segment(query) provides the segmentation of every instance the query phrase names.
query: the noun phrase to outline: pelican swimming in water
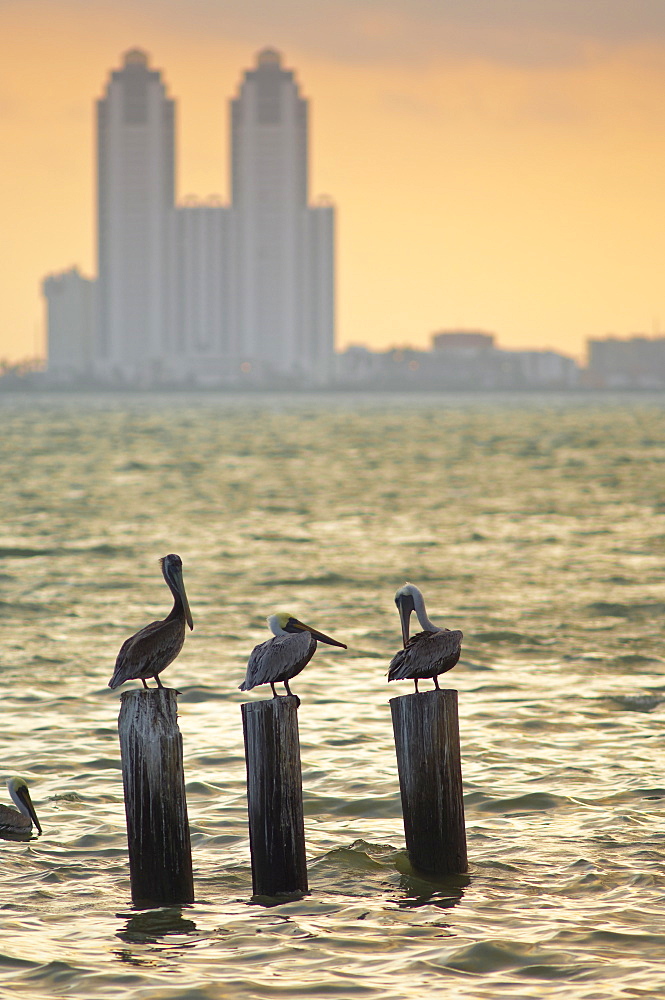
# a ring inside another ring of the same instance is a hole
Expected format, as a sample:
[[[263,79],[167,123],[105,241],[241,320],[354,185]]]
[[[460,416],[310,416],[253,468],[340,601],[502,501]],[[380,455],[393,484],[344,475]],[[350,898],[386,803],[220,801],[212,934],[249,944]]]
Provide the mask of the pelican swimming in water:
[[[292,695],[288,681],[301,672],[313,656],[319,641],[346,649],[346,645],[329,637],[296,619],[288,613],[272,614],[267,620],[274,637],[256,646],[250,655],[245,679],[238,689],[245,691],[269,682],[276,698],[275,682],[284,682],[287,695]]]
[[[435,688],[439,688],[438,675],[452,669],[459,660],[463,635],[462,631],[436,627],[428,618],[422,593],[415,585],[407,583],[395,594],[395,600],[400,616],[404,648],[395,654],[390,664],[387,680],[413,679],[418,693],[418,680],[425,678],[434,678]],[[423,631],[409,637],[409,625],[411,613],[415,611]]]
[[[146,677],[154,677],[159,688],[163,687],[158,676],[178,655],[183,645],[185,636],[185,623],[193,630],[193,622],[183,582],[182,561],[177,554],[168,554],[160,560],[163,576],[174,597],[173,609],[165,619],[148,624],[124,642],[118,654],[113,675],[108,686],[113,690],[129,679],[140,679],[147,689]]]
[[[29,794],[28,786],[22,778],[15,776],[8,780],[7,785],[10,797],[16,805],[17,809],[0,804],[0,833],[10,833],[21,834],[28,833],[34,825],[40,835],[42,830]]]

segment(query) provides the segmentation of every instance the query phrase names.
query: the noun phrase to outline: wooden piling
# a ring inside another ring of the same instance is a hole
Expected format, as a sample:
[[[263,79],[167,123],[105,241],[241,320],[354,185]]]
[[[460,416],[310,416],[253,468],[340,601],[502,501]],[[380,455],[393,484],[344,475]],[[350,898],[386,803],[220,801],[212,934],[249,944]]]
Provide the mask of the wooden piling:
[[[297,715],[298,700],[294,695],[263,701],[245,703],[241,705],[246,756],[249,827],[253,890],[255,896],[272,896],[308,891],[303,814],[301,767]]]
[[[185,794],[182,739],[177,723],[177,691],[168,688],[126,690],[122,695],[118,725],[121,753],[128,841],[132,901],[137,906],[161,905],[194,902],[194,894],[190,837]]]
[[[439,689],[397,697],[390,699],[398,767],[406,842],[411,863],[420,870],[439,874],[459,874],[468,870],[464,815],[457,702],[457,690]]]

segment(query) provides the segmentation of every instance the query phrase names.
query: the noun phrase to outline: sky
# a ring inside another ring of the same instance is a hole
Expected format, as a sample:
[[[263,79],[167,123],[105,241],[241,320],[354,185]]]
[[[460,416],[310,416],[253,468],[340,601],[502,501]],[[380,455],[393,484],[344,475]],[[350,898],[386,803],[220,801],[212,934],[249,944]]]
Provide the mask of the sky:
[[[250,0],[0,0],[0,225],[0,358],[12,361],[45,354],[45,309],[40,287],[43,276],[77,265],[87,276],[96,274],[94,104],[127,48],[144,47],[177,103],[177,198],[228,195],[228,103],[261,47],[278,47],[310,102],[311,199],[327,194],[337,206],[337,347],[363,343],[374,349],[408,345],[428,347],[432,333],[444,329],[479,329],[495,333],[499,346],[551,348],[584,360],[587,338],[665,333],[665,2],[661,0]]]

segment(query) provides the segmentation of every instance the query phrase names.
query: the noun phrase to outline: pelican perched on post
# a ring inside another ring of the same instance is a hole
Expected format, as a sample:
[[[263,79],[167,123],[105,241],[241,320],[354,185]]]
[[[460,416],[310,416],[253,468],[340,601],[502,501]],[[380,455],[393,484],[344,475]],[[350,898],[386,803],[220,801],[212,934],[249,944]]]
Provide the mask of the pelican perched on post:
[[[40,835],[42,830],[29,794],[28,787],[24,779],[15,776],[8,779],[7,786],[10,796],[16,805],[17,809],[0,804],[0,833],[24,834],[29,832],[34,825]]]
[[[388,673],[388,680],[413,679],[417,693],[419,679],[434,678],[435,688],[439,688],[438,675],[452,669],[459,660],[463,635],[462,631],[436,627],[428,618],[422,593],[415,585],[407,583],[396,592],[395,600],[400,616],[404,648],[393,656]],[[423,631],[409,637],[409,625],[411,613],[415,611]]]
[[[183,645],[185,636],[185,623],[193,630],[193,622],[183,582],[182,561],[177,554],[168,554],[160,560],[163,576],[173,595],[174,601],[173,608],[165,619],[148,624],[124,642],[118,654],[113,675],[108,686],[114,690],[129,679],[141,679],[147,689],[146,677],[154,677],[159,688],[163,687],[158,676],[178,655]]]
[[[245,679],[239,687],[240,690],[249,690],[261,684],[270,683],[274,697],[278,697],[275,687],[275,682],[284,682],[287,695],[292,695],[288,682],[303,670],[316,651],[318,641],[347,649],[346,645],[329,637],[296,619],[288,613],[278,613],[270,616],[267,621],[274,637],[256,646],[250,655]]]

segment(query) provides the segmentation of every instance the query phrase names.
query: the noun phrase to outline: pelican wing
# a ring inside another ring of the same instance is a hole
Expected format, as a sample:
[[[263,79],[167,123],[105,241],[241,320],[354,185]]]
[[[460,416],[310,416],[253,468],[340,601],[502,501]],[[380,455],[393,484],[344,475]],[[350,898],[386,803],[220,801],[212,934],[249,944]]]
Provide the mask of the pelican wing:
[[[249,690],[257,685],[287,680],[299,673],[310,660],[317,646],[316,640],[307,631],[280,636],[276,636],[256,646],[250,655],[245,680],[240,686],[240,690]]]
[[[31,830],[32,822],[31,818],[20,813],[17,809],[0,804],[0,830],[4,830],[20,832]]]
[[[430,678],[451,669],[459,661],[463,633],[459,630],[442,629],[436,632],[421,632],[412,636],[405,647],[397,652],[391,661],[388,673],[388,680]]]
[[[109,685],[113,689],[130,679],[155,676],[173,661],[180,651],[184,643],[184,622],[177,619],[166,619],[148,624],[124,642],[117,656],[114,673]]]

